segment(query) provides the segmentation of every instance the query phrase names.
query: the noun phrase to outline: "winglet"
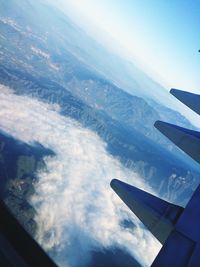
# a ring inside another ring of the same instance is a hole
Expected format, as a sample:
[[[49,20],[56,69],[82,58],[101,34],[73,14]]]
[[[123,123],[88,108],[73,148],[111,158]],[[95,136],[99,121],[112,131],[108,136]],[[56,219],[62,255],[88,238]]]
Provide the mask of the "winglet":
[[[176,97],[176,98],[187,106],[198,114],[200,115],[200,95],[184,91],[183,91],[176,89],[171,89],[170,92],[172,95]]]
[[[154,125],[159,131],[167,137],[175,144],[186,153],[195,160],[199,163],[200,163],[200,133],[196,131],[191,130],[178,126],[168,123],[160,121],[156,121]]]
[[[146,192],[128,184],[114,178],[111,182],[111,187],[131,210],[144,224],[163,245],[164,243],[173,229],[174,225],[178,219],[183,210],[180,206],[174,205],[156,197]]]

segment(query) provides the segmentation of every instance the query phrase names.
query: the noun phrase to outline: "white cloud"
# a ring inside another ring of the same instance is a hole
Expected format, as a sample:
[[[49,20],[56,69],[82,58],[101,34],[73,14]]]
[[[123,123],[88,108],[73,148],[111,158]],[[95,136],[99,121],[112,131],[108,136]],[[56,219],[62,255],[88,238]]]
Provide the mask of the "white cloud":
[[[84,266],[90,258],[91,250],[118,245],[124,248],[145,266],[150,266],[160,247],[150,233],[140,228],[138,222],[130,211],[112,191],[109,184],[112,178],[119,178],[127,181],[141,188],[150,190],[139,176],[122,166],[120,162],[109,154],[106,150],[106,144],[93,132],[84,128],[77,122],[58,113],[56,108],[25,96],[17,96],[10,89],[0,86],[0,129],[17,138],[30,144],[36,141],[56,152],[56,157],[46,157],[47,171],[41,171],[38,175],[38,181],[35,185],[36,194],[32,197],[31,201],[37,212],[35,219],[38,225],[37,240],[48,251],[55,249],[54,257],[61,266],[75,267]],[[132,218],[137,226],[133,231],[122,228],[120,222],[126,218]]]

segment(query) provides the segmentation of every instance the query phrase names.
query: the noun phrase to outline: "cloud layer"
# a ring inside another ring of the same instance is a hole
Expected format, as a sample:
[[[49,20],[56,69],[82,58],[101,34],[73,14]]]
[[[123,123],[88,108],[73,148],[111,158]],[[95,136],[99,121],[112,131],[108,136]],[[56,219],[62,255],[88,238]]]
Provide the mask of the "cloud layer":
[[[47,169],[37,174],[39,179],[35,186],[36,192],[31,201],[37,212],[35,219],[38,226],[36,238],[43,247],[52,254],[54,258],[62,267],[84,267],[90,259],[91,251],[114,246],[120,246],[126,250],[145,266],[150,266],[160,247],[153,237],[145,230],[141,228],[134,216],[112,191],[109,184],[112,178],[120,178],[146,190],[150,190],[139,176],[122,166],[120,162],[109,154],[106,150],[106,144],[93,132],[84,128],[74,120],[60,115],[57,106],[51,106],[25,96],[17,96],[8,88],[0,85],[0,129],[20,140],[27,143],[32,144],[36,141],[55,152],[57,156],[45,158]],[[121,222],[125,219],[133,219],[137,227],[132,230],[123,228]]]

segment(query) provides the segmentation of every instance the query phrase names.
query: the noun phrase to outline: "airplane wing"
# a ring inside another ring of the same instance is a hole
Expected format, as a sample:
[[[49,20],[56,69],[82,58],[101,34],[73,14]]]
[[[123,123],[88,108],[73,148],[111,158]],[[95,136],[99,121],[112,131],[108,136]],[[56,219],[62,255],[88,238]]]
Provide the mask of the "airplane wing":
[[[184,209],[181,207],[170,203],[148,193],[135,187],[116,179],[111,180],[111,187],[131,210],[144,224],[159,241],[164,244],[166,240],[174,228],[174,226],[182,213]]]
[[[169,237],[160,251],[158,255],[154,261],[151,267],[167,267],[171,266],[180,267],[198,267],[200,263],[200,227],[199,229],[200,223],[200,185],[198,187],[179,218],[174,228]]]
[[[160,121],[157,121],[154,125],[157,129],[175,144],[186,153],[196,161],[200,164],[200,133],[196,131],[191,130],[178,126],[168,123]]]
[[[200,95],[195,94],[188,92],[176,89],[172,89],[171,88],[170,93],[187,106],[198,114],[200,115]]]
[[[111,182],[111,187],[123,201],[135,214],[151,232],[163,245],[163,246],[158,255],[151,266],[152,267],[167,267],[171,266],[180,267],[198,267],[200,260],[200,232],[199,228],[200,222],[200,185],[196,190],[191,199],[188,203],[185,209],[179,206],[170,203],[148,193],[135,187],[114,178]]]

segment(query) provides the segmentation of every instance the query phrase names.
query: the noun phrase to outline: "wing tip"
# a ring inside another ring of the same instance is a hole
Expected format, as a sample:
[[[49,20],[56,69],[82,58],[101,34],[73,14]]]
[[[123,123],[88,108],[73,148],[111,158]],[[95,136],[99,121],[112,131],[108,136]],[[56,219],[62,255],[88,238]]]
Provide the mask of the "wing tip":
[[[166,124],[166,123],[160,120],[158,120],[154,123],[154,127],[159,130],[162,125]]]
[[[178,90],[179,92],[179,89],[173,88],[171,88],[169,92],[170,92],[170,95],[171,93],[174,97],[176,94]]]
[[[111,186],[112,190],[118,180],[114,178],[115,179],[112,179],[110,183],[110,188]]]

